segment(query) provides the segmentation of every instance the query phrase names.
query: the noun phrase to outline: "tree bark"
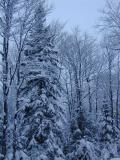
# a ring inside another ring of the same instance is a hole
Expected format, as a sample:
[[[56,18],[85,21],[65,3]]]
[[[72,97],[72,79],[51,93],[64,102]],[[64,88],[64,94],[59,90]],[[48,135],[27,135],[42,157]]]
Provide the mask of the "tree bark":
[[[118,121],[119,115],[119,99],[120,85],[120,67],[119,62],[120,64],[119,58],[120,60],[119,54],[118,52],[118,58],[117,65],[118,69],[117,78],[117,84],[118,82],[117,86],[117,90],[116,103],[116,126],[119,127],[119,119]]]
[[[8,124],[8,58],[7,60],[8,56],[9,40],[9,38],[7,38],[6,34],[3,41],[3,57],[2,62],[3,60],[3,116],[4,114],[3,121],[3,134],[2,149],[2,153],[4,157],[5,160],[7,153],[7,140]]]

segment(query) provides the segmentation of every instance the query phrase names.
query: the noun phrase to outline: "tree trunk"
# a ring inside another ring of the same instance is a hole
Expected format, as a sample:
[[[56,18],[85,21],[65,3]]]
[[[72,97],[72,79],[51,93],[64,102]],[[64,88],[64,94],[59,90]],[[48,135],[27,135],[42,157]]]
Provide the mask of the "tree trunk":
[[[13,136],[13,160],[16,160],[16,156],[17,144],[16,142],[17,138],[16,134],[17,126],[17,117],[15,113],[14,119],[14,123]]]
[[[14,122],[13,137],[13,160],[16,160],[16,157],[17,147],[18,149],[17,144],[17,129],[18,119],[17,112],[19,108],[19,100],[18,102],[19,92],[20,78],[20,55],[18,59],[17,72],[17,83],[16,98],[16,104],[14,118]]]
[[[119,114],[119,99],[120,85],[120,67],[119,62],[120,64],[119,57],[120,59],[119,54],[118,52],[118,60],[117,65],[118,69],[117,80],[118,85],[117,83],[117,90],[116,103],[116,126],[119,127],[119,120],[118,122]]]
[[[8,68],[8,60],[9,44],[10,32],[12,16],[13,14],[13,2],[9,0],[5,1],[6,0],[2,0],[0,3],[3,8],[3,18],[2,16],[4,24],[3,35],[3,55],[2,59],[3,67],[3,116],[4,114],[3,121],[3,136],[2,149],[2,153],[4,157],[5,160],[7,156],[7,141],[8,125],[8,100],[9,86],[8,73],[9,75]]]
[[[89,105],[89,112],[92,112],[92,108],[91,95],[91,90],[89,77],[87,81],[88,85],[88,93]]]
[[[96,115],[97,115],[98,111],[98,78],[97,76],[96,85],[96,94],[95,92],[96,99],[96,103],[95,101],[96,105],[95,103],[96,106],[95,109],[96,107]],[[96,116],[96,117],[97,117],[97,116]]]
[[[112,83],[112,55],[111,55],[109,50],[106,46],[108,57],[108,63],[109,77],[109,96],[110,102],[111,112],[112,124],[113,126],[114,120],[114,115],[113,102],[113,96]]]
[[[112,85],[112,75],[111,71],[112,73],[111,68],[111,62],[109,65],[109,94],[110,102],[111,110],[112,124],[113,124],[114,115],[113,104],[113,98]]]
[[[2,62],[3,60],[3,116],[4,114],[3,121],[3,134],[2,149],[2,153],[4,157],[5,160],[7,153],[7,140],[8,124],[8,58],[7,60],[8,56],[9,40],[9,38],[7,38],[6,34],[3,41],[3,57]]]

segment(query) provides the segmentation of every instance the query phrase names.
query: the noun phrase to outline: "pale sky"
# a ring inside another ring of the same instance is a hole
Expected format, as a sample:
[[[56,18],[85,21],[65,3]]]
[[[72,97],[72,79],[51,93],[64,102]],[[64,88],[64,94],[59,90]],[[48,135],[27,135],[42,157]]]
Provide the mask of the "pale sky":
[[[77,25],[80,26],[81,30],[84,31],[88,31],[90,33],[94,34],[94,30],[95,30],[94,26],[96,23],[96,22],[100,16],[100,14],[99,10],[103,8],[105,3],[105,0],[48,0],[53,4],[54,8],[52,14],[50,15],[50,19],[58,19],[62,22],[67,22],[66,29],[69,30],[75,26]]]

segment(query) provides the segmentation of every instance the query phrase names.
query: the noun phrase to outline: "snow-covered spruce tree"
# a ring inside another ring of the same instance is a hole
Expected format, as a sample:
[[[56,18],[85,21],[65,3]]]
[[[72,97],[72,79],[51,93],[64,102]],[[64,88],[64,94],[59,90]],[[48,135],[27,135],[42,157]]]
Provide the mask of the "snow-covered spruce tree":
[[[103,102],[103,108],[102,112],[103,116],[101,126],[102,126],[101,129],[100,137],[101,145],[102,149],[101,147],[101,158],[104,159],[108,159],[113,158],[118,155],[117,150],[117,142],[116,144],[117,136],[117,132],[116,128],[112,122],[111,109],[110,104],[109,106],[109,102],[106,97],[105,95]]]
[[[99,160],[99,157],[97,157],[97,147],[95,147],[94,143],[90,142],[86,137],[85,133],[86,129],[87,125],[86,127],[86,122],[85,111],[81,110],[78,113],[78,114],[77,118],[72,121],[71,128],[71,140],[69,144],[69,146],[67,146],[67,152],[65,153],[67,158],[67,160]]]
[[[19,104],[21,109],[20,116],[21,122],[19,126],[20,130],[20,142],[22,150],[28,155],[28,159],[35,160],[39,159],[40,160],[60,160],[65,159],[62,150],[62,133],[60,129],[60,122],[59,124],[61,109],[57,103],[59,96],[60,96],[59,69],[58,53],[55,49],[54,44],[54,35],[51,35],[49,26],[46,26],[45,22],[46,20],[46,11],[44,5],[44,1],[41,1],[35,12],[35,22],[26,45],[24,53],[24,57],[21,64],[21,81],[24,80],[19,97]]]
[[[112,139],[113,141],[114,133],[114,128],[112,124],[112,120],[110,106],[106,98],[104,98],[103,103],[103,119],[102,123],[101,136],[101,141],[104,142],[111,142]]]

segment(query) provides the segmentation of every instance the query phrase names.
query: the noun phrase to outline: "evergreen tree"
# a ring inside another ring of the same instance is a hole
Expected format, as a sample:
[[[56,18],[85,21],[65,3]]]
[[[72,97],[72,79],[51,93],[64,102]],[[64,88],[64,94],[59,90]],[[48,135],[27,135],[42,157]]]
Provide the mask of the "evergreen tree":
[[[102,141],[101,146],[101,158],[104,159],[110,159],[116,157],[118,154],[117,147],[117,143],[115,143],[119,140],[118,139],[117,135],[120,135],[117,133],[118,131],[113,123],[111,112],[111,108],[109,104],[109,102],[106,97],[104,97],[103,106],[103,111],[102,116],[103,114],[102,122],[100,126],[102,126],[101,128],[100,139],[101,143]]]
[[[21,109],[20,116],[21,122],[19,126],[20,130],[20,140],[22,148],[28,155],[33,160],[51,160],[64,159],[62,151],[62,140],[63,138],[59,123],[58,124],[60,117],[61,109],[57,102],[60,95],[60,91],[59,72],[59,68],[58,53],[55,49],[54,42],[54,36],[50,32],[50,27],[45,25],[46,17],[46,13],[43,0],[37,8],[35,14],[35,20],[34,25],[29,37],[24,53],[24,57],[22,61],[21,68],[21,81],[24,80],[19,97],[19,104]]]
[[[86,121],[85,112],[84,110],[80,110],[78,113],[78,115],[75,120],[74,118],[71,125],[71,138],[69,143],[67,147],[65,147],[65,152],[67,159],[68,160],[96,160],[100,159],[96,156],[98,155],[97,153],[98,151],[96,146],[96,149],[94,143],[91,142],[87,139],[86,134],[87,123]]]
[[[113,140],[114,133],[114,129],[112,123],[111,112],[109,104],[106,98],[104,98],[103,105],[103,119],[102,123],[101,136],[101,141],[106,142],[111,142],[111,140]]]

